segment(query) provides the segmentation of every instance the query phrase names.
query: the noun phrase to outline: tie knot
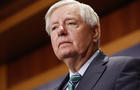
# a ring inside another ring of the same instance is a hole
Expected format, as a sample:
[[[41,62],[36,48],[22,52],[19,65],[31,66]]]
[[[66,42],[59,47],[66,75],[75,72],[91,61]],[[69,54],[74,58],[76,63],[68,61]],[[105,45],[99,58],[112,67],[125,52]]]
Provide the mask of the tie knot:
[[[74,89],[76,85],[79,81],[81,79],[81,75],[78,73],[77,73],[73,75],[72,76],[69,80],[68,83],[68,90],[74,90]]]
[[[78,73],[77,73],[73,75],[72,76],[69,81],[73,84],[74,87],[77,83],[78,83],[81,78],[81,75]]]

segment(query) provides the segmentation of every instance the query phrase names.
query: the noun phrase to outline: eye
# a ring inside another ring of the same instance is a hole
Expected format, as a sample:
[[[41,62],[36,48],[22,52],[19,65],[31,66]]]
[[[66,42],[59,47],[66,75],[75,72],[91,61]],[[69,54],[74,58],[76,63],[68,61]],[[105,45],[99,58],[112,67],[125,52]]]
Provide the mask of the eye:
[[[55,25],[53,27],[52,25],[51,31],[53,31],[57,29],[58,27],[59,26]]]
[[[52,31],[56,29],[56,26],[51,29]]]
[[[67,24],[72,25],[76,25],[76,23],[74,22],[70,22]]]
[[[66,22],[66,25],[73,26],[77,25],[77,23],[75,21],[71,20],[70,20]]]

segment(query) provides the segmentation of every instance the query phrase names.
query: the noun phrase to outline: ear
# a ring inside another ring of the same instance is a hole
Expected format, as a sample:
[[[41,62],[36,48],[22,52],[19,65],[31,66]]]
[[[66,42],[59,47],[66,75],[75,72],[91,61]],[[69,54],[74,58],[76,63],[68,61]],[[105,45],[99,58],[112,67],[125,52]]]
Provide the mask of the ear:
[[[93,36],[92,34],[93,40],[93,42],[97,43],[96,42],[98,41],[99,33],[99,28],[97,24],[92,28],[92,32]]]

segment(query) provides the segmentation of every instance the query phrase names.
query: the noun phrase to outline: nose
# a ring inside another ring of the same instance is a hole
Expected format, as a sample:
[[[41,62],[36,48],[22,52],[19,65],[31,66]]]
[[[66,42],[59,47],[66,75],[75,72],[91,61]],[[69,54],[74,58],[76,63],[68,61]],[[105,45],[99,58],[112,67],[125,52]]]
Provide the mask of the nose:
[[[67,33],[66,29],[61,25],[60,25],[57,31],[58,32],[58,36],[66,35]]]

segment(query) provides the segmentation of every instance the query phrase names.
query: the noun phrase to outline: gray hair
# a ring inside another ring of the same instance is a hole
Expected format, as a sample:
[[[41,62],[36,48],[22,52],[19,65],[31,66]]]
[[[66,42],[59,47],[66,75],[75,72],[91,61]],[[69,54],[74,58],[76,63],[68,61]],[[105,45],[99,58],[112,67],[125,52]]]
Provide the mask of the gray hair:
[[[88,23],[86,24],[88,24],[92,27],[94,27],[94,25],[97,25],[98,26],[99,34],[98,41],[100,37],[100,26],[99,17],[96,12],[92,9],[92,7],[86,4],[81,3],[75,0],[62,0],[58,2],[51,6],[46,14],[45,18],[46,24],[46,30],[49,35],[50,35],[50,27],[49,26],[50,22],[49,24],[50,20],[49,22],[50,17],[54,10],[58,8],[59,7],[64,6],[62,5],[72,4],[76,4],[80,9],[80,14],[84,21]]]

